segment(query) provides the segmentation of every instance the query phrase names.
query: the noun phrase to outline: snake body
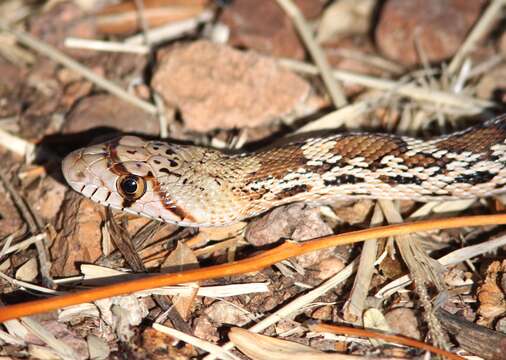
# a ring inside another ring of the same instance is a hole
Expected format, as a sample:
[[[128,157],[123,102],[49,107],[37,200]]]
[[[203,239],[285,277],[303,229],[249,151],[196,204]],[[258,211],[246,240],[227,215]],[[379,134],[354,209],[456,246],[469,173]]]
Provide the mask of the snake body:
[[[63,161],[63,174],[73,189],[103,205],[182,226],[223,226],[254,216],[280,205],[298,201],[318,201],[328,199],[407,199],[421,201],[487,197],[505,192],[506,174],[506,117],[502,116],[459,132],[429,140],[424,140],[390,134],[352,133],[335,134],[292,142],[280,147],[271,147],[252,153],[230,154],[214,149],[155,141],[147,141],[138,137],[128,136],[71,152]]]

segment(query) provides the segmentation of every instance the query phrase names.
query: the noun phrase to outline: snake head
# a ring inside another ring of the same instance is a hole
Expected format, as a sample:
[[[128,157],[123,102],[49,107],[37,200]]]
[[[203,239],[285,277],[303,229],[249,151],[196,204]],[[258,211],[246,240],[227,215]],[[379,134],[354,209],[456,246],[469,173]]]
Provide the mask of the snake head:
[[[62,171],[67,182],[74,190],[102,205],[166,222],[187,226],[198,225],[198,221],[189,212],[179,205],[176,199],[177,195],[178,183],[184,180],[185,169],[184,152],[181,146],[154,141],[146,141],[140,138],[132,136],[125,136],[115,140],[77,150],[66,156],[62,164]]]

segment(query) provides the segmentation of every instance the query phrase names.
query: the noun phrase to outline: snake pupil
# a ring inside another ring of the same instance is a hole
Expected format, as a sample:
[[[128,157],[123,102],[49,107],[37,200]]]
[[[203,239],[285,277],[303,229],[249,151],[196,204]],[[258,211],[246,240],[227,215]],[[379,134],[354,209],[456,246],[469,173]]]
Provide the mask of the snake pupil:
[[[135,194],[137,190],[138,186],[137,179],[136,177],[131,176],[124,179],[121,185],[123,191],[127,194]]]

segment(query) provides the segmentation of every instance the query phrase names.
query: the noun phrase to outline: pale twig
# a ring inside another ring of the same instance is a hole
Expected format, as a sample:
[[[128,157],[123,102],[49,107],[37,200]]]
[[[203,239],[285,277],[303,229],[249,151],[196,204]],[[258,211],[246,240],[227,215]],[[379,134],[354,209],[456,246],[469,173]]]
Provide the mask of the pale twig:
[[[326,58],[326,56],[320,47],[316,42],[303,16],[297,7],[293,3],[291,0],[277,0],[278,3],[291,18],[310,54],[318,68],[330,96],[335,107],[339,108],[347,104],[346,99],[340,86],[332,75],[331,68]]]
[[[0,253],[0,258],[5,255],[24,249],[33,244],[40,241],[44,241],[46,239],[46,235],[47,234],[43,233],[31,237],[25,240],[19,242],[11,246],[9,243],[9,245],[4,247]]]
[[[164,102],[162,98],[155,92],[153,94],[153,99],[158,110],[159,129],[160,133],[160,138],[164,139],[168,137],[168,126],[169,122],[167,116],[168,112],[166,110]]]
[[[27,159],[30,162],[34,155],[35,151],[35,146],[34,144],[23,139],[17,136],[11,134],[1,129],[0,130],[0,144],[8,150]]]
[[[389,91],[421,101],[427,101],[437,104],[455,107],[466,110],[470,113],[477,113],[482,111],[486,108],[495,106],[493,102],[451,93],[439,90],[427,89],[411,84],[403,84],[395,81],[377,78],[365,75],[362,75],[340,70],[334,70],[333,75],[338,79],[342,81],[360,85],[379,90]],[[279,61],[281,65],[285,66],[295,71],[315,75],[318,73],[318,69],[313,65],[293,60],[283,59]]]
[[[159,27],[150,29],[145,34],[148,38],[151,45],[175,39],[182,36],[187,33],[194,30],[202,23],[210,21],[213,16],[213,11],[205,10],[196,17],[181,21],[172,23]],[[138,44],[140,45],[144,43],[144,35],[138,34],[125,40],[126,43],[131,44]]]
[[[450,76],[456,73],[456,72],[469,52],[473,50],[477,43],[490,29],[491,24],[502,15],[501,8],[506,4],[506,0],[493,0],[487,8],[462,45],[454,56],[448,67],[447,72]]]
[[[69,48],[75,48],[98,51],[111,52],[119,52],[141,54],[147,54],[150,50],[148,46],[143,45],[131,44],[121,42],[94,40],[78,38],[70,37],[65,39],[64,45]]]
[[[346,303],[344,313],[347,314],[346,320],[351,321],[357,325],[362,325],[362,318],[364,310],[366,306],[366,299],[369,291],[370,285],[374,272],[374,265],[377,255],[377,238],[364,242],[360,256],[359,264],[349,299]],[[380,206],[376,203],[370,224],[372,226],[377,226],[383,222],[384,218]]]
[[[313,121],[302,127],[297,130],[296,133],[302,133],[314,131],[318,131],[326,129],[336,129],[342,126],[351,119],[356,119],[360,115],[369,111],[373,108],[372,102],[368,101],[361,101],[343,107],[330,113],[325,115],[317,120]]]
[[[92,82],[99,87],[104,89],[117,97],[138,107],[151,114],[156,114],[157,108],[151,104],[140,99],[130,94],[120,87],[110,81],[105,79],[71,58],[64,54],[60,51],[53,47],[40,41],[27,33],[23,31],[14,30],[0,21],[0,30],[8,32],[15,36],[18,41],[26,46],[55,61],[77,72],[82,76]]]
[[[15,279],[1,272],[0,273],[0,278],[10,283],[15,286],[26,289],[30,289],[30,290],[42,293],[50,294],[54,295],[63,294],[65,293],[58,291],[48,288],[37,285],[27,282],[21,280]]]

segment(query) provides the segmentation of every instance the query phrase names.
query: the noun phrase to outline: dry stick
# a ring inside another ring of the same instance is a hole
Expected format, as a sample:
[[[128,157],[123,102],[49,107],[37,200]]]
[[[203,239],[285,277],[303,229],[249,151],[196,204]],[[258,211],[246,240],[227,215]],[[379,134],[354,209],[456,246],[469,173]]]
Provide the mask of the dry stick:
[[[188,19],[175,22],[155,28],[150,29],[147,34],[151,44],[156,44],[162,42],[167,42],[180,37],[187,33],[195,31],[200,24],[210,22],[214,17],[213,11],[208,10],[204,10],[198,15]],[[126,44],[133,44],[140,45],[144,43],[143,34],[138,34],[124,40]]]
[[[345,326],[339,326],[323,324],[309,325],[309,327],[312,331],[351,335],[358,336],[366,336],[404,345],[419,348],[448,358],[452,360],[464,360],[464,358],[460,356],[438,348],[423,342],[397,335],[379,333],[379,332]]]
[[[4,130],[0,129],[0,144],[8,150],[20,156],[30,159],[34,157],[35,150],[35,146],[34,144],[19,137],[11,134]]]
[[[149,25],[147,20],[145,16],[143,0],[134,0],[134,1],[138,15],[138,18],[142,32],[142,36],[144,37],[144,44],[150,46],[151,46],[151,42],[147,34],[149,30]]]
[[[346,99],[340,86],[332,75],[331,68],[324,53],[320,47],[316,42],[310,30],[308,25],[300,11],[293,3],[291,0],[277,0],[278,3],[291,18],[310,54],[320,71],[323,80],[335,107],[338,108],[345,106],[347,103]]]
[[[435,312],[438,318],[442,321],[443,325],[454,337],[461,348],[473,354],[478,354],[480,358],[491,360],[505,359],[506,343],[506,334],[500,331],[495,331],[486,327],[478,325],[462,317],[450,313],[442,308],[438,308]]]
[[[302,243],[287,242],[273,249],[253,257],[235,262],[170,274],[160,274],[143,278],[105,286],[47,299],[32,301],[0,308],[0,322],[21,317],[56,310],[68,306],[94,301],[105,298],[127,294],[142,290],[184,283],[206,280],[258,271],[283,260],[309,252],[335,246],[349,244],[372,239],[438,229],[506,224],[506,214],[493,214],[489,215],[466,216],[454,218],[428,220],[417,222],[384,226],[342,234],[329,236]]]
[[[75,71],[96,85],[102,88],[121,99],[134,105],[151,114],[157,114],[157,108],[151,104],[140,99],[130,94],[115,84],[99,76],[86,67],[64,54],[55,48],[42,42],[25,32],[12,29],[4,23],[0,21],[0,30],[2,30],[10,33],[16,37],[17,41],[47,57]]]
[[[3,173],[0,171],[0,180],[7,192],[18,209],[26,223],[32,235],[36,235],[38,233],[43,233],[43,225],[33,212],[28,204],[14,188]],[[38,255],[40,272],[43,285],[47,287],[53,287],[54,285],[53,280],[50,274],[50,269],[49,252],[47,246],[47,241],[37,241],[35,245]]]
[[[429,89],[411,84],[404,84],[396,81],[369,76],[341,70],[334,70],[332,73],[335,78],[341,81],[360,85],[374,89],[389,91],[421,101],[428,101],[433,103],[455,107],[471,112],[477,113],[488,107],[492,107],[495,105],[493,102],[439,90]],[[290,59],[280,59],[278,63],[294,71],[314,75],[318,75],[318,69],[314,66],[310,64]]]
[[[130,44],[122,42],[107,41],[101,40],[95,40],[71,37],[67,37],[64,42],[64,45],[69,48],[74,48],[90,50],[96,51],[113,52],[117,52],[132,53],[144,55],[150,53],[150,48],[144,45]]]
[[[461,65],[465,57],[475,46],[478,41],[488,32],[489,28],[494,21],[502,15],[501,8],[506,4],[506,0],[493,0],[485,11],[478,22],[473,28],[471,32],[466,39],[453,58],[447,70],[449,75],[453,75]]]
[[[348,301],[346,303],[344,312],[346,320],[355,324],[360,325],[364,322],[362,318],[366,304],[366,300],[374,271],[374,265],[377,255],[378,239],[372,239],[364,243],[361,251],[359,264]],[[377,226],[383,223],[384,218],[379,203],[376,203],[370,223],[373,226]]]
[[[433,343],[437,346],[443,348],[449,348],[446,332],[442,328],[440,323],[433,313],[433,304],[428,293],[428,284],[432,284],[438,290],[438,294],[446,292],[447,290],[439,272],[443,268],[438,262],[428,256],[421,248],[419,239],[410,235],[406,235],[395,238],[395,242],[414,282],[415,286],[415,292],[418,296],[418,300],[423,310],[423,317],[427,325]],[[392,200],[383,200],[379,199],[379,204],[386,218],[389,223],[402,223],[403,219]],[[407,240],[412,239],[412,241]]]

